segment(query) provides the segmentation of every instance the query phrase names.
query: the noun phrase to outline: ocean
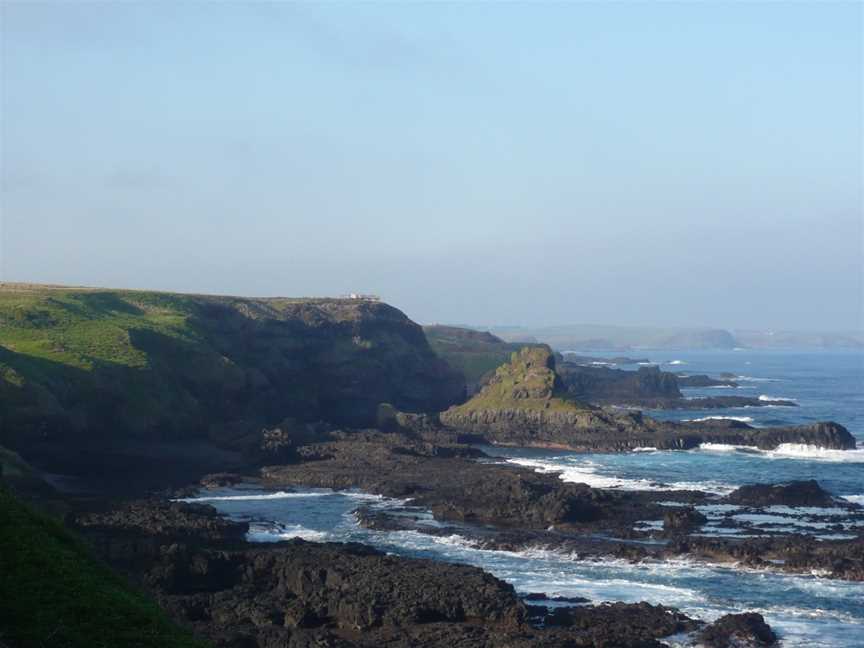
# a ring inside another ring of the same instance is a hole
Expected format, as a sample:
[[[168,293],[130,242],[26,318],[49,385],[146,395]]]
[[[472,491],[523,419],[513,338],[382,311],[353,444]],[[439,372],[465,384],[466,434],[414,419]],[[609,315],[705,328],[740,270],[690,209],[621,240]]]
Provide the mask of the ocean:
[[[538,549],[519,552],[480,550],[459,536],[435,537],[413,531],[379,532],[360,528],[351,512],[361,504],[382,507],[399,506],[400,502],[362,493],[315,490],[280,492],[223,489],[194,499],[207,501],[230,516],[251,521],[250,540],[266,542],[298,536],[311,541],[359,541],[398,555],[433,558],[476,565],[513,584],[517,591],[586,597],[594,601],[641,601],[674,606],[695,617],[711,620],[729,612],[754,611],[763,614],[787,646],[861,648],[864,644],[864,584],[819,578],[815,575],[785,575],[725,565],[713,565],[682,560],[635,564],[613,560],[586,561],[574,556]],[[745,483],[815,479],[834,494],[864,505],[864,353],[847,351],[707,351],[647,352],[649,358],[667,371],[716,374],[727,372],[737,375],[741,388],[685,389],[685,397],[727,394],[794,400],[799,407],[755,407],[708,410],[645,411],[650,415],[673,421],[717,416],[738,418],[756,426],[793,425],[829,419],[845,425],[859,441],[858,451],[835,451],[788,445],[766,452],[726,446],[710,446],[688,451],[659,451],[648,448],[629,454],[582,454],[554,451],[484,448],[488,453],[538,470],[559,472],[564,479],[610,489],[699,489],[722,495]],[[798,510],[791,521],[783,507],[775,507],[779,516],[750,514],[755,534],[761,524],[787,523],[797,531],[824,538],[847,537],[863,531],[860,526],[838,532],[836,526],[809,519],[816,511]],[[722,528],[711,529],[716,510],[709,506],[703,510],[710,518],[705,533],[724,533]]]

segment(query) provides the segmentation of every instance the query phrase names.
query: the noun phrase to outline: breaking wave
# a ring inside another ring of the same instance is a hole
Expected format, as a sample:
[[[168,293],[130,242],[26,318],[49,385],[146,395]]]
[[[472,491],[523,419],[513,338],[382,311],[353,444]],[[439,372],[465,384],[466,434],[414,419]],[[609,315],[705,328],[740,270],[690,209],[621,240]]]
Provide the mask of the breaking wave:
[[[753,417],[741,416],[721,416],[709,416],[692,419],[685,419],[685,421],[692,422],[702,422],[714,420],[732,420],[747,423],[753,423],[754,421]]]
[[[753,446],[711,443],[703,443],[699,445],[698,451],[721,452],[741,452],[749,455],[771,459],[797,459],[815,461],[841,463],[864,463],[864,448],[852,450],[844,450],[832,449],[804,444],[796,444],[788,443],[779,445],[775,450],[762,450]]]
[[[277,527],[252,524],[246,535],[246,539],[251,542],[276,542],[298,538],[314,542],[322,542],[329,539],[330,534],[326,532],[307,528],[299,524],[282,524]]]
[[[680,490],[698,490],[711,493],[722,494],[729,494],[735,487],[722,482],[710,481],[691,481],[661,482],[645,479],[633,479],[602,474],[598,471],[599,465],[589,460],[580,462],[579,464],[561,463],[553,461],[534,459],[513,458],[506,460],[510,463],[532,468],[537,472],[548,474],[558,474],[562,481],[573,483],[583,483],[595,488],[626,490],[650,490],[657,491]]]
[[[295,492],[279,491],[267,493],[259,493],[244,495],[219,495],[185,498],[181,498],[175,501],[191,503],[200,502],[233,501],[248,501],[288,499],[318,497],[331,496],[336,494],[355,499],[380,501],[384,498],[379,495],[374,495],[365,493],[341,491],[331,491],[311,491]]]

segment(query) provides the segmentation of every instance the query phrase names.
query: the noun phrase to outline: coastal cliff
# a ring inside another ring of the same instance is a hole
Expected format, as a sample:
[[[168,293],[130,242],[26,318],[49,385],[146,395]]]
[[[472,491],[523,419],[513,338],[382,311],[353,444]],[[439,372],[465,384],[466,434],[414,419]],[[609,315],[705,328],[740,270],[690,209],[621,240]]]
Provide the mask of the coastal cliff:
[[[234,440],[289,417],[358,427],[374,423],[378,404],[386,401],[406,412],[438,411],[464,398],[464,379],[432,351],[420,326],[386,303],[357,299],[242,298],[135,291],[97,290],[8,285],[0,287],[0,438],[0,443],[18,451],[51,445],[80,447],[89,444],[99,447],[122,441],[148,443],[201,441],[229,446]]]

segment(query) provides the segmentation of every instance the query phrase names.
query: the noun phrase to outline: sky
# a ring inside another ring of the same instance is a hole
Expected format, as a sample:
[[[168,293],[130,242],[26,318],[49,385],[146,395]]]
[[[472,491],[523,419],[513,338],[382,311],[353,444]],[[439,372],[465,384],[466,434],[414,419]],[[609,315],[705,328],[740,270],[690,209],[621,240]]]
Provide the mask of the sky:
[[[0,117],[0,280],[266,296],[311,296],[375,292],[419,322],[545,326],[571,323],[834,330],[864,327],[864,133],[862,129],[862,4],[856,2],[348,3],[48,3],[2,2],[2,113]]]

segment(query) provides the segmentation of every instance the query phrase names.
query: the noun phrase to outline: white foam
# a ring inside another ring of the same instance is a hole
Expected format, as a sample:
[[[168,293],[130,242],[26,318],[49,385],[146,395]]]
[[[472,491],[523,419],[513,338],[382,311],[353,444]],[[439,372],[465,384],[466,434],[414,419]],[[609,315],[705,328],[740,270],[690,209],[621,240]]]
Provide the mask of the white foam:
[[[595,488],[626,490],[652,490],[657,491],[680,490],[696,490],[720,494],[727,494],[735,488],[724,483],[710,481],[702,482],[693,482],[685,481],[664,483],[643,479],[631,479],[601,474],[597,472],[598,465],[586,459],[578,464],[568,463],[564,464],[546,460],[513,458],[507,462],[532,468],[541,473],[559,473],[562,481],[574,483],[583,483]]]
[[[685,419],[685,421],[694,422],[702,422],[714,420],[732,420],[747,423],[753,423],[754,421],[753,417],[743,416],[708,416],[699,418],[691,419]],[[713,445],[711,444],[704,444],[707,445]]]
[[[453,534],[448,536],[433,536],[433,541],[438,544],[468,548],[473,548],[477,543],[457,534]]]
[[[292,492],[278,491],[271,493],[261,493],[246,495],[233,495],[209,496],[186,498],[175,500],[189,503],[215,501],[246,501],[286,499],[316,497],[329,495],[333,492]]]
[[[846,495],[842,498],[850,502],[859,504],[864,505],[864,494],[860,495]]]
[[[850,511],[846,509],[837,507],[810,507],[804,506],[794,507],[783,505],[773,505],[764,508],[763,510],[768,513],[775,514],[798,516],[808,515],[811,516],[841,516],[845,517],[849,515]]]
[[[750,446],[729,444],[709,443],[701,443],[697,450],[713,452],[736,452],[741,451],[756,452],[757,448]]]
[[[246,537],[249,542],[276,542],[298,538],[314,542],[321,542],[327,540],[329,536],[328,532],[310,529],[297,524],[290,524],[288,525],[281,525],[277,528],[266,528],[253,525],[247,533]]]
[[[384,500],[383,496],[357,492],[343,491],[312,491],[294,492],[279,491],[270,493],[260,493],[245,495],[228,495],[208,496],[178,499],[173,501],[178,501],[190,503],[216,501],[244,501],[273,500],[306,498],[338,495],[353,499],[379,501]]]
[[[775,450],[762,450],[753,446],[711,443],[701,443],[697,450],[713,452],[744,452],[750,456],[771,459],[796,459],[825,462],[846,463],[864,463],[864,448],[852,450],[844,450],[832,449],[805,444],[796,444],[788,443],[779,445]]]
[[[788,444],[780,444],[775,450],[763,451],[766,456],[778,458],[797,458],[829,462],[856,463],[864,463],[864,448],[852,450],[844,450],[832,449],[804,444]]]
[[[684,361],[680,360],[674,360],[669,362],[666,364],[673,365],[681,365],[688,364]]]
[[[758,400],[763,402],[770,401],[788,401],[797,402],[797,399],[785,397],[769,396],[771,395],[761,394],[758,398]]]

